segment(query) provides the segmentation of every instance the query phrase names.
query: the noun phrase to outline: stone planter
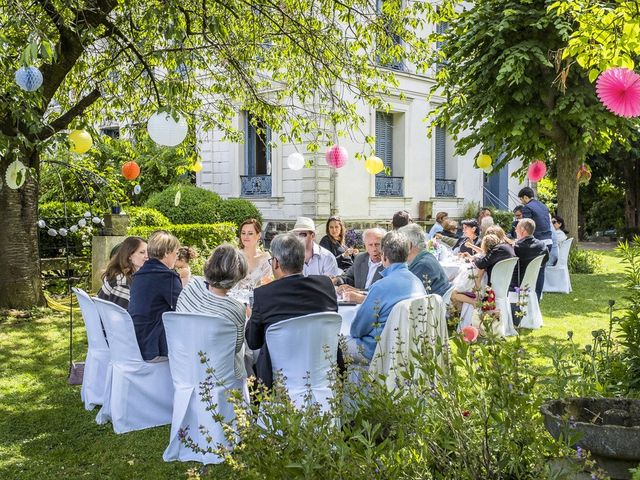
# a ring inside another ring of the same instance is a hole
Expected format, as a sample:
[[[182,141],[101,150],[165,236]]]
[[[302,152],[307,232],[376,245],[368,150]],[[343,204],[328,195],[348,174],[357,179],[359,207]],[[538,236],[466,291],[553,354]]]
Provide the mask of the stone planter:
[[[591,453],[591,457],[614,479],[631,479],[629,469],[637,467],[640,463],[640,400],[608,398],[566,398],[568,399],[551,401],[545,404],[541,408],[545,426],[552,436],[557,439],[562,435],[570,438],[577,437],[576,444]]]

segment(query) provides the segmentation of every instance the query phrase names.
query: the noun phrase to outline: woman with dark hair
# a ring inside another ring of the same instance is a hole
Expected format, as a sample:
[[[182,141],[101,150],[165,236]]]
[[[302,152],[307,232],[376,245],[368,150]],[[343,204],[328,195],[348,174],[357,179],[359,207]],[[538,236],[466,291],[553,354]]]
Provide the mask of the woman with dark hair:
[[[467,253],[471,255],[475,253],[474,249],[466,243],[477,246],[480,246],[480,229],[477,221],[472,219],[462,221],[462,229],[463,235],[456,244],[453,249],[455,253]]]
[[[264,251],[260,246],[262,227],[261,223],[255,218],[250,218],[241,223],[239,230],[239,248],[245,259],[248,266],[248,270],[245,277],[239,281],[233,290],[251,290],[263,284],[270,282],[272,278],[272,272],[269,260],[271,257],[269,253]]]
[[[137,237],[128,237],[117,247],[112,255],[105,271],[102,276],[103,284],[97,295],[98,298],[114,303],[122,308],[127,309],[129,304],[130,296],[130,288],[133,274],[141,268],[144,263],[148,260],[147,249],[147,244],[144,239]]]
[[[330,251],[335,256],[339,268],[346,272],[353,264],[353,257],[359,252],[358,249],[346,246],[345,241],[346,228],[344,223],[339,216],[332,216],[327,220],[326,227],[326,235],[320,240],[320,246]]]
[[[554,227],[557,238],[558,243],[565,241],[567,238],[567,232],[565,228],[564,219],[558,215],[554,215],[552,218],[552,226]]]

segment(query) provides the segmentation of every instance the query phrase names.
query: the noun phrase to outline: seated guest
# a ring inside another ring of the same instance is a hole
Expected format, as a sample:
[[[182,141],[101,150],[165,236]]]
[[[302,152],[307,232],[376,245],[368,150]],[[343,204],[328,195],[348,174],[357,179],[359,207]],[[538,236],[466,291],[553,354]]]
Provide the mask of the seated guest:
[[[490,216],[484,216],[481,221],[479,225],[480,227],[480,238],[481,238],[485,235],[488,228],[494,225],[494,221],[492,216],[488,215]]]
[[[476,269],[474,272],[474,281],[476,289],[480,288],[482,279],[486,271],[487,274],[487,281],[490,286],[491,278],[493,268],[498,261],[516,257],[512,246],[506,243],[502,242],[498,236],[493,234],[486,234],[481,243],[482,254],[472,257],[468,253],[464,256],[470,258]],[[462,292],[455,290],[452,294],[452,300],[457,302],[475,304],[476,298],[474,292]]]
[[[179,276],[173,269],[175,265],[180,244],[177,238],[164,230],[155,231],[149,238],[147,251],[150,259],[134,274],[128,310],[132,318],[136,336],[142,357],[146,361],[162,361],[167,359],[167,348],[166,337],[162,320],[162,313],[175,310],[178,297],[183,288]]]
[[[514,218],[511,229],[509,233],[509,237],[512,239],[516,239],[515,228],[518,222],[523,218],[522,215],[522,210],[523,206],[521,205],[517,205],[513,210]]]
[[[178,273],[180,277],[183,288],[188,284],[191,279],[191,271],[189,263],[192,260],[198,257],[198,255],[195,249],[191,247],[180,247],[178,251],[177,259],[175,265],[175,269]]]
[[[515,270],[511,285],[512,288],[519,287],[528,265],[533,259],[541,255],[545,255],[538,277],[535,287],[536,294],[539,300],[541,295],[544,282],[544,271],[545,265],[548,259],[549,250],[545,244],[533,236],[536,228],[535,222],[529,218],[523,218],[516,227],[517,240],[514,246],[515,253],[519,259],[519,263]]]
[[[114,303],[125,309],[129,308],[130,290],[133,274],[139,270],[148,259],[147,252],[147,244],[141,237],[127,237],[118,247],[115,252],[111,257],[106,269],[102,276],[103,285],[97,294],[98,298]]]
[[[303,276],[305,253],[305,245],[299,237],[291,233],[278,235],[271,241],[272,267],[275,281],[254,290],[254,302],[252,312],[246,328],[246,338],[249,349],[261,349],[256,364],[256,375],[268,387],[272,386],[272,372],[270,359],[265,340],[266,331],[269,326],[283,320],[319,312],[337,312],[337,301],[335,289],[329,277],[322,275]]]
[[[199,313],[232,320],[236,326],[237,332],[235,347],[235,358],[234,367],[236,378],[240,379],[246,376],[243,357],[244,333],[246,318],[246,309],[243,304],[227,295],[230,289],[239,281],[244,278],[248,270],[248,266],[243,254],[230,244],[223,244],[216,248],[205,265],[204,272],[204,278],[197,276],[183,289],[178,298],[176,308],[177,312]]]
[[[409,243],[409,252],[407,260],[409,271],[422,281],[427,293],[436,294],[442,296],[451,286],[445,273],[442,267],[434,255],[427,251],[422,228],[416,224],[410,224],[398,230],[401,234],[405,235]]]
[[[386,232],[379,228],[367,229],[363,234],[363,240],[366,251],[357,255],[353,266],[342,275],[334,279],[334,283],[341,286],[337,289],[341,294],[347,291],[358,290],[368,290],[372,284],[381,278],[381,272],[385,269],[382,265],[381,252],[381,241]],[[349,299],[361,304],[364,299],[365,295],[355,292]]]
[[[567,238],[567,231],[565,228],[564,221],[562,217],[558,215],[554,215],[552,218],[552,225],[556,232],[557,238],[558,243],[564,242]]]
[[[353,264],[354,256],[358,253],[358,249],[346,246],[345,241],[346,228],[340,217],[333,216],[328,219],[326,226],[326,235],[320,240],[320,246],[330,251],[336,258],[338,267],[344,271],[350,268]]]
[[[480,246],[479,227],[477,221],[472,219],[462,221],[462,229],[463,235],[457,242],[453,249],[455,253],[466,253],[473,255],[475,252],[467,243],[477,246]]]
[[[233,288],[232,294],[240,290],[252,290],[262,284],[270,282],[272,278],[271,266],[269,265],[270,254],[260,248],[260,236],[262,229],[261,223],[257,219],[251,218],[241,223],[239,230],[239,248],[241,253],[244,257],[248,266],[248,270],[245,277],[238,282]]]
[[[504,243],[512,246],[514,242],[507,237],[503,229],[498,225],[493,225],[488,227],[485,234],[490,234],[494,235],[498,237],[500,241],[500,243]],[[473,249],[477,253],[484,255],[484,250],[480,247],[471,244],[467,244],[467,246]]]
[[[431,228],[427,236],[427,239],[433,239],[435,234],[443,231],[444,229],[443,223],[447,220],[448,216],[448,212],[438,212],[435,218],[436,222]]]
[[[295,225],[291,232],[295,234],[302,239],[305,245],[305,256],[303,268],[303,273],[305,276],[312,275],[324,275],[332,277],[339,275],[342,273],[337,264],[336,258],[330,251],[314,242],[316,234],[315,225],[312,219],[305,217],[298,217]]]
[[[406,263],[409,252],[409,243],[406,237],[399,232],[393,231],[386,234],[382,240],[382,261],[385,269],[382,273],[383,278],[372,285],[365,300],[358,310],[351,326],[350,335],[347,339],[347,350],[355,363],[367,364],[371,362],[377,343],[393,307],[399,302],[405,299],[423,297],[426,293],[423,284],[417,277],[408,270]]]
[[[402,210],[395,213],[392,218],[392,230],[396,230],[410,223],[412,223],[412,219],[409,213],[405,210]]]
[[[458,230],[458,223],[454,220],[448,219],[443,222],[443,231],[435,234],[434,238],[440,241],[446,245],[452,248],[457,244],[459,239]]]
[[[484,208],[481,208],[478,214],[476,219],[479,225],[481,225],[482,220],[486,217],[491,217],[492,213],[491,209],[487,207],[482,207]]]
[[[552,236],[551,217],[548,208],[542,203],[535,199],[535,194],[532,188],[528,187],[524,187],[519,191],[518,196],[523,206],[522,211],[523,218],[529,218],[534,221],[535,229],[533,236],[544,243],[550,250],[552,243]]]

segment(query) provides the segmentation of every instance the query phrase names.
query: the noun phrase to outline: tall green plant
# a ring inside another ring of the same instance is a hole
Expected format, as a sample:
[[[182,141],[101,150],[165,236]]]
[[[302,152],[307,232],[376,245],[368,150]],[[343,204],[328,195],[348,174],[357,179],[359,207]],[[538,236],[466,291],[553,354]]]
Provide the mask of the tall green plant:
[[[622,346],[623,361],[626,366],[628,384],[630,389],[640,394],[640,236],[635,236],[632,243],[626,242],[619,245],[618,250],[625,264],[625,287],[627,291],[625,299],[628,303],[623,313],[619,318],[617,323],[618,339]]]

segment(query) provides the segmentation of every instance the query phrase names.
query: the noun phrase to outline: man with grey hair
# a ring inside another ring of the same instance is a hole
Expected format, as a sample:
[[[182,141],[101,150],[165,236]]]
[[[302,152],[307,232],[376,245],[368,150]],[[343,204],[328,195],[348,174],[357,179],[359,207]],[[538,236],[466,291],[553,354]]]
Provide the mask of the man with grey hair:
[[[381,252],[381,239],[387,232],[380,228],[372,228],[364,231],[363,236],[363,240],[366,251],[359,254],[355,257],[354,264],[342,275],[334,278],[334,283],[340,285],[338,291],[342,294],[349,292],[353,292],[349,299],[361,304],[365,296],[360,291],[369,289],[372,284],[382,278],[381,273],[384,269],[382,265]]]
[[[350,335],[347,339],[347,349],[354,362],[362,364],[369,364],[372,359],[378,339],[382,333],[388,317],[395,305],[402,300],[424,296],[426,292],[421,281],[407,269],[406,261],[409,251],[409,242],[404,235],[396,231],[391,231],[382,238],[382,262],[385,268],[382,274],[382,279],[372,285],[368,295],[358,310],[350,329]]]
[[[269,326],[283,320],[320,312],[337,312],[337,301],[335,289],[329,277],[324,275],[302,275],[305,258],[305,244],[297,235],[289,233],[277,235],[271,242],[271,265],[275,281],[254,289],[254,302],[251,315],[246,328],[246,338],[249,349],[261,349],[256,364],[256,376],[268,387],[272,386],[272,376],[271,363],[265,340],[265,333]]]
[[[425,288],[428,293],[436,294],[442,296],[451,286],[445,273],[442,267],[437,260],[426,248],[424,233],[421,227],[416,224],[409,224],[399,229],[399,232],[405,235],[409,243],[410,248],[407,260],[409,271],[422,281]]]
[[[515,229],[517,240],[514,246],[515,253],[519,260],[518,265],[514,272],[511,283],[512,288],[519,287],[527,267],[530,262],[539,255],[545,255],[536,281],[535,290],[539,300],[540,299],[544,283],[544,272],[549,252],[546,244],[542,241],[534,237],[536,226],[535,221],[530,218],[523,218],[518,223]]]

